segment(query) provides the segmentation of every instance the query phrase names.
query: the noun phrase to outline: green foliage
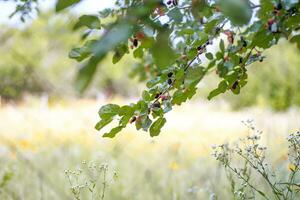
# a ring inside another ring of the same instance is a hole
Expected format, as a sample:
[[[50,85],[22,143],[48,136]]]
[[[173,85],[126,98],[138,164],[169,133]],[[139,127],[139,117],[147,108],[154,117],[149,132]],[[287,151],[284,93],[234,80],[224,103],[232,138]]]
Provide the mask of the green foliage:
[[[279,45],[269,50],[265,53],[266,57],[265,61],[261,63],[254,63],[249,70],[249,82],[245,88],[245,90],[242,90],[239,96],[233,96],[229,94],[225,96],[225,99],[232,105],[234,109],[240,109],[242,108],[256,105],[271,108],[278,111],[283,111],[288,109],[293,106],[300,106],[300,95],[298,91],[300,90],[300,81],[298,77],[300,76],[300,68],[298,67],[300,63],[299,52],[296,45],[292,45],[283,40]]]
[[[197,85],[207,73],[215,70],[221,79],[219,86],[208,95],[209,100],[229,90],[234,94],[239,94],[242,88],[246,85],[248,77],[247,72],[247,66],[257,61],[263,61],[262,51],[278,43],[279,39],[283,37],[288,39],[299,26],[298,16],[299,8],[299,1],[273,2],[267,3],[263,1],[260,5],[255,5],[251,2],[246,0],[235,1],[231,0],[190,2],[182,1],[179,6],[177,1],[170,1],[167,5],[165,2],[153,0],[144,2],[133,0],[129,1],[117,1],[116,8],[112,10],[107,10],[105,16],[118,16],[114,22],[106,26],[107,31],[92,47],[88,54],[84,52],[70,56],[76,59],[90,57],[78,75],[79,90],[83,91],[89,84],[98,64],[108,52],[114,50],[113,63],[119,62],[124,54],[128,53],[128,46],[132,47],[134,57],[140,60],[140,65],[147,63],[147,69],[150,73],[150,79],[147,83],[148,91],[143,91],[143,97],[137,104],[133,104],[134,121],[137,129],[147,131],[150,126],[150,136],[157,136],[165,122],[164,114],[170,111],[173,105],[180,105],[193,97],[197,89]],[[206,52],[208,46],[217,41],[224,34],[228,40],[220,39],[219,49],[216,53]],[[104,136],[113,137],[127,125],[123,123]],[[101,119],[98,129],[109,122],[105,119]],[[144,80],[145,72],[140,69],[136,74],[140,73]],[[160,16],[165,16],[169,19],[165,22],[160,20]],[[199,67],[203,60],[207,61],[206,67]],[[297,36],[293,36],[291,42],[298,42]],[[126,15],[121,14],[125,8]],[[146,45],[146,41],[154,41]],[[202,58],[202,53],[207,59]],[[110,117],[109,121],[113,121]]]
[[[77,89],[82,92],[89,86],[97,70],[98,66],[110,52],[114,52],[113,63],[121,61],[125,54],[130,53],[130,48],[139,65],[134,73],[146,82],[147,90],[138,103],[132,105],[134,120],[128,120],[135,123],[137,129],[150,130],[151,136],[156,136],[165,122],[164,114],[170,111],[174,105],[179,105],[191,98],[196,94],[198,83],[209,73],[215,70],[220,80],[218,87],[209,94],[208,99],[211,99],[230,90],[234,94],[238,94],[248,81],[248,66],[255,62],[264,60],[263,51],[277,44],[280,38],[284,38],[293,42],[299,44],[297,32],[300,26],[299,15],[300,4],[298,0],[274,1],[261,1],[256,5],[249,0],[218,0],[181,1],[173,0],[169,1],[155,0],[142,1],[138,0],[117,0],[114,9],[108,9],[102,12],[97,16],[82,16],[77,23],[77,27],[87,27],[88,31],[95,29],[102,29],[100,38],[87,35],[83,38],[86,42],[83,47],[76,48],[71,51],[70,57],[84,62],[77,75],[76,84]],[[99,128],[111,121],[119,120],[119,125],[103,136],[113,137],[126,126],[127,115],[123,121],[124,114],[116,113],[121,118],[107,119],[101,118]],[[59,0],[55,9],[59,11],[76,4],[80,0],[67,1]],[[207,52],[209,46],[214,44],[219,47],[216,51]],[[111,17],[112,21],[103,23],[105,17]]]

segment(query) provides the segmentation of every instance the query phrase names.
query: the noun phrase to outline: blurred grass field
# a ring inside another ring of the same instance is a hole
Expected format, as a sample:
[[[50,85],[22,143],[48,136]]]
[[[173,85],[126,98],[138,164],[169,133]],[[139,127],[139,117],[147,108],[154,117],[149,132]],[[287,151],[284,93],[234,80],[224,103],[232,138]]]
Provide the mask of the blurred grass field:
[[[285,140],[287,135],[300,129],[300,112],[296,109],[291,109],[284,113],[275,113],[271,111],[252,108],[234,113],[221,103],[211,103],[196,101],[177,108],[167,116],[168,123],[159,137],[151,138],[147,133],[135,131],[133,126],[120,133],[115,139],[105,139],[93,128],[98,119],[96,111],[104,103],[92,100],[61,101],[47,105],[38,100],[34,100],[17,105],[8,104],[1,107],[0,112],[0,184],[0,199],[73,199],[70,186],[64,172],[68,169],[73,170],[82,168],[82,162],[90,162],[107,163],[110,178],[115,172],[118,178],[106,180],[108,185],[105,191],[105,199],[143,199],[147,200],[160,199],[209,199],[215,194],[221,199],[232,199],[230,192],[230,185],[225,176],[223,168],[211,157],[211,145],[237,140],[250,132],[242,125],[241,120],[254,119],[257,128],[264,131],[263,143],[270,148],[268,159],[271,160],[275,169],[287,170],[287,144]],[[82,193],[82,199],[90,199],[87,193]],[[119,99],[114,99],[109,102],[125,103]]]

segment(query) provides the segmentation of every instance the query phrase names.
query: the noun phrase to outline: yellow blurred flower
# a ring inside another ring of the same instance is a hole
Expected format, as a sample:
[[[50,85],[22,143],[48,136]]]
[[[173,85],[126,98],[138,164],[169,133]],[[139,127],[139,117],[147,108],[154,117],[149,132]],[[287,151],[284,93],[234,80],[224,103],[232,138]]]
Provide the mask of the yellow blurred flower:
[[[175,161],[174,161],[170,163],[169,166],[170,169],[175,171],[180,169],[180,168],[179,164]]]
[[[29,150],[34,151],[36,150],[35,145],[31,142],[27,140],[24,139],[17,142],[17,147],[18,147],[22,150]]]

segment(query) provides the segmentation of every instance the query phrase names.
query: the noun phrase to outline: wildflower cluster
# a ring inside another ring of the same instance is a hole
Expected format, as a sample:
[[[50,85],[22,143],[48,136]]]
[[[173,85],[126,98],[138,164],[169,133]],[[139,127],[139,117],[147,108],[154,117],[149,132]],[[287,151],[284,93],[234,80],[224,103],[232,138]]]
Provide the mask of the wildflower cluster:
[[[266,147],[260,144],[262,132],[258,130],[252,125],[252,121],[243,122],[249,129],[251,133],[246,138],[240,139],[232,148],[229,144],[225,144],[213,147],[214,150],[213,155],[217,161],[218,161],[224,166],[227,173],[227,176],[231,183],[231,189],[235,199],[245,199],[256,198],[257,194],[266,199],[275,199],[282,200],[299,199],[300,183],[299,175],[300,153],[300,132],[292,134],[288,137],[289,147],[290,171],[287,180],[281,180],[266,159]]]
[[[100,164],[94,161],[88,163],[84,160],[82,163],[82,168],[74,170],[65,170],[65,174],[69,182],[71,191],[73,195],[76,200],[84,199],[88,196],[91,200],[103,200],[105,197],[105,193],[109,183],[118,176],[116,175],[115,171],[110,179],[109,174],[109,166],[106,164]]]

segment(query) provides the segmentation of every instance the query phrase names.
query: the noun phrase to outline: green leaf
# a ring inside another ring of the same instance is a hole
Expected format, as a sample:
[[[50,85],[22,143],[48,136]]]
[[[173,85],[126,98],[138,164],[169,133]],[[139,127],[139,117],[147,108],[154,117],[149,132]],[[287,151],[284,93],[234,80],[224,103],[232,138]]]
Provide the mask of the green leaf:
[[[128,113],[132,114],[131,113],[133,114],[134,113],[134,109],[133,106],[126,105],[121,107],[120,106],[119,113],[117,113],[121,116],[124,116],[130,114]]]
[[[252,11],[251,6],[249,0],[219,0],[219,2],[221,9],[222,13],[230,20],[232,24],[239,26],[245,25],[245,24],[249,23],[250,20],[252,16]]]
[[[179,8],[175,7],[176,8],[171,9],[168,13],[167,15],[177,23],[180,23],[182,21],[183,17],[182,13],[181,13]]]
[[[226,91],[228,86],[226,81],[224,80],[220,82],[218,86],[218,88],[214,89],[216,90],[211,91],[208,97],[208,100],[210,100],[216,96],[220,94],[225,92]]]
[[[185,80],[185,85],[188,86],[195,83],[197,84],[203,77],[204,75],[204,68],[200,66],[196,65],[198,66],[193,66],[189,67],[186,71]]]
[[[77,23],[74,25],[73,29],[76,30],[82,27],[88,27],[90,29],[100,29],[101,27],[100,21],[97,16],[91,15],[82,15],[79,19]]]
[[[175,81],[173,85],[175,88],[180,88],[180,86],[181,86],[184,79],[185,71],[183,68],[181,69],[176,73],[175,77]]]
[[[115,53],[112,60],[113,64],[115,64],[120,61],[123,56],[128,53],[129,53],[128,47],[127,44],[123,44],[119,45],[119,46],[115,48]]]
[[[99,14],[101,18],[105,18],[109,16],[109,15],[113,13],[113,10],[111,8],[108,8],[104,9],[100,11],[99,10]]]
[[[142,96],[143,100],[147,101],[151,101],[151,97],[149,93],[149,92],[144,90],[142,93]]]
[[[123,126],[119,126],[114,128],[109,132],[104,134],[103,137],[105,137],[114,138],[118,132],[119,133],[124,127]]]
[[[144,37],[146,38],[142,39],[141,44],[140,46],[145,49],[150,49],[155,43],[155,41],[153,37]]]
[[[172,104],[170,100],[167,100],[163,101],[163,108],[164,106],[163,111],[165,113],[166,113],[172,110]]]
[[[205,55],[207,59],[212,60],[214,59],[212,58],[214,58],[212,53],[208,52],[210,53],[206,53]]]
[[[115,116],[116,115],[118,115],[120,108],[120,106],[115,104],[109,104],[102,106],[99,111],[98,113],[101,119],[109,119]]]
[[[161,108],[153,108],[152,111],[152,115],[154,119],[158,117],[163,117],[164,113],[164,110]]]
[[[144,115],[141,119],[141,126],[143,130],[143,131],[147,132],[149,128],[152,123],[152,121],[147,114],[145,117]]]
[[[82,0],[58,0],[56,4],[56,12],[58,12],[64,9],[80,2]]]
[[[152,121],[149,117],[148,115],[141,115],[141,117],[140,115],[136,121],[135,125],[137,130],[143,129],[143,131],[148,131],[149,128],[152,123]]]
[[[220,19],[212,19],[212,20],[207,22],[205,25],[205,30],[204,28],[205,33],[206,33],[210,34],[215,28],[220,21]]]
[[[274,3],[273,5],[272,1],[260,0],[260,8],[258,12],[258,15],[260,19],[267,20],[269,17],[268,13],[269,13],[273,12],[274,8]]]
[[[270,47],[272,45],[271,41],[273,40],[273,35],[269,32],[266,30],[263,29],[261,30],[255,34],[254,38],[252,40],[252,46],[255,47],[255,46],[266,49]]]
[[[106,119],[102,119],[96,124],[95,129],[99,131],[104,127],[110,123],[110,121],[111,123],[113,119],[112,118],[108,118]]]
[[[186,29],[181,29],[178,33],[179,36],[184,35],[193,35],[195,32],[195,30],[190,28],[184,28]]]
[[[135,111],[134,107],[126,105],[124,106],[122,106],[119,111],[118,115],[121,116],[122,116],[122,117],[119,122],[120,127],[121,126],[124,126],[125,127],[133,116],[134,115],[134,111]]]
[[[188,95],[181,90],[177,90],[173,95],[172,102],[172,104],[179,105],[181,105],[184,101],[185,103],[188,97]]]
[[[224,54],[225,50],[225,45],[223,40],[222,38],[219,44],[219,47],[222,53],[223,52]]]
[[[146,83],[146,86],[149,88],[151,88],[156,85],[162,81],[161,77],[155,77],[157,78],[152,79]]]
[[[142,58],[144,54],[142,46],[140,46],[134,50],[133,53],[134,58]]]
[[[94,44],[97,41],[95,40],[91,40],[87,41],[82,47],[73,48],[69,53],[69,58],[77,60],[78,62],[82,61],[87,58],[92,54],[92,48]]]
[[[150,130],[150,136],[153,137],[158,136],[161,131],[161,129],[164,125],[166,123],[166,119],[161,117],[159,118],[151,125]]]
[[[296,35],[292,37],[290,41],[290,42],[298,44],[297,45],[298,49],[300,49],[300,35]]]
[[[93,45],[93,55],[88,62],[83,65],[79,71],[76,78],[75,86],[78,91],[82,92],[87,88],[93,77],[96,71],[98,63],[106,56],[108,52],[112,50],[121,43],[127,41],[128,39],[131,35],[133,30],[131,25],[125,22],[120,22],[114,26],[100,39]]]
[[[224,67],[228,70],[226,71],[230,71],[233,70],[234,65],[235,64],[230,61],[225,61],[224,63]]]
[[[175,59],[175,54],[173,50],[169,45],[169,32],[165,31],[163,31],[158,33],[156,41],[154,45],[151,49],[152,54],[154,61],[154,63],[159,67],[157,68],[163,69],[167,67],[173,63]]]
[[[140,100],[136,105],[136,110],[140,112],[138,113],[141,115],[147,115],[148,113],[148,103],[146,101],[142,100]]]

